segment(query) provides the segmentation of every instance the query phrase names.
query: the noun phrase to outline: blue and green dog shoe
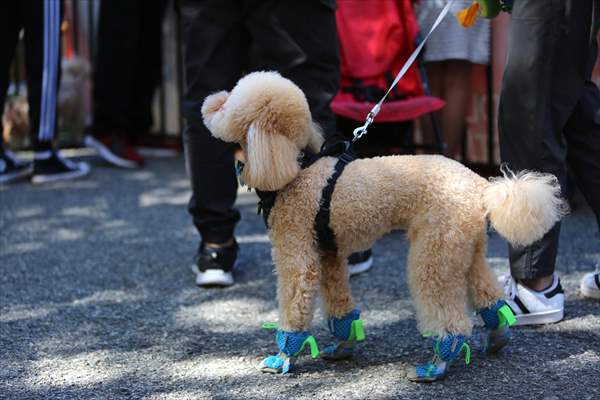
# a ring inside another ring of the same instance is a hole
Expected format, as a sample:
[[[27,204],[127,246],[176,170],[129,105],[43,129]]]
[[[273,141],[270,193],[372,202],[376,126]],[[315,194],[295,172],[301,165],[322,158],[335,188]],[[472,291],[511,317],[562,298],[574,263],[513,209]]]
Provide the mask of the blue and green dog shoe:
[[[446,375],[451,363],[457,359],[462,351],[465,350],[465,360],[466,364],[470,364],[470,347],[466,342],[464,336],[460,335],[448,335],[440,339],[433,339],[434,355],[432,361],[411,367],[407,372],[407,378],[414,382],[432,382],[443,379]]]
[[[363,324],[360,318],[360,310],[355,309],[341,318],[329,318],[328,323],[329,331],[334,335],[337,340],[334,344],[328,346],[321,351],[321,358],[328,360],[337,360],[349,358],[353,356],[357,342],[365,339]]]
[[[478,311],[483,321],[487,331],[486,335],[483,339],[481,345],[481,351],[490,354],[495,354],[508,344],[511,338],[510,328],[516,321],[514,314],[507,304],[503,300],[499,300],[497,303],[490,307],[484,308]]]
[[[276,342],[280,352],[276,355],[270,356],[261,361],[258,368],[261,372],[280,374],[287,374],[291,369],[296,359],[304,349],[307,344],[310,348],[312,358],[316,358],[319,353],[315,338],[308,332],[289,332],[278,330],[276,334]]]

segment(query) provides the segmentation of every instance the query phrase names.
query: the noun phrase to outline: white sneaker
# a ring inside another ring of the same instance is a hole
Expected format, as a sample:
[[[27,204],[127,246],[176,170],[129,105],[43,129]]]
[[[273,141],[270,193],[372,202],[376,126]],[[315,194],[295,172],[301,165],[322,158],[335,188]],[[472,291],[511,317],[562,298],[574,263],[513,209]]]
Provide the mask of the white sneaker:
[[[563,319],[564,315],[564,293],[558,277],[555,273],[553,283],[549,288],[541,292],[535,291],[524,286],[517,282],[509,275],[499,278],[503,283],[507,303],[514,313],[517,320],[516,325],[528,325],[545,324],[557,322]]]
[[[594,273],[590,273],[585,275],[582,279],[580,286],[581,291],[584,296],[597,299],[600,299],[600,264],[598,264]]]

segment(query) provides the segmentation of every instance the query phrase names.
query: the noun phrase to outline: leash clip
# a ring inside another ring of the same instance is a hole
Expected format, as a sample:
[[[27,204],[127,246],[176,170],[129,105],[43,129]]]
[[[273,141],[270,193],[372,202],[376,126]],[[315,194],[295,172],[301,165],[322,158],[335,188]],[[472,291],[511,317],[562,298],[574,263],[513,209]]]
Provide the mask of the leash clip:
[[[371,110],[367,115],[365,123],[361,126],[357,128],[353,131],[353,136],[352,142],[354,142],[360,138],[367,133],[368,126],[372,124],[376,116],[380,110],[380,105],[378,102]]]

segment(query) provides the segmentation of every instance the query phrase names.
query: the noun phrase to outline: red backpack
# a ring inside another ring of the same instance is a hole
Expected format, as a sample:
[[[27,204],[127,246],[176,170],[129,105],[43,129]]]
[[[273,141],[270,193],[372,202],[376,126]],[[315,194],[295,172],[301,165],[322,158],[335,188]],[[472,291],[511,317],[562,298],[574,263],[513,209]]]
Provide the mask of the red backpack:
[[[337,0],[337,11],[336,18],[340,49],[341,73],[340,88],[331,105],[333,111],[338,115],[362,122],[375,103],[379,101],[392,83],[396,75],[415,48],[419,29],[414,11],[410,0],[379,0],[375,1],[355,0]],[[384,102],[375,122],[396,122],[412,120],[422,115],[441,109],[445,104],[440,98],[425,96],[417,65],[413,64]]]

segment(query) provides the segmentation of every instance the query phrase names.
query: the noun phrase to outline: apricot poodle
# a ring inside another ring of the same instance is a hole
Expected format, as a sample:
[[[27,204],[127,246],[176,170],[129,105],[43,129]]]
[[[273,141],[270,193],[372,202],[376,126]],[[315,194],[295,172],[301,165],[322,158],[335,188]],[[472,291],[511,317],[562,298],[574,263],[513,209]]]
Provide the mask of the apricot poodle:
[[[542,237],[564,214],[558,182],[553,176],[531,172],[513,173],[488,181],[457,162],[439,155],[393,156],[358,159],[348,164],[337,181],[331,200],[329,225],[334,234],[337,252],[322,252],[317,242],[313,221],[320,207],[321,195],[338,159],[324,156],[304,170],[299,165],[299,155],[306,148],[318,153],[323,140],[319,128],[313,121],[303,92],[293,83],[274,72],[256,72],[243,77],[230,93],[223,91],[206,98],[202,110],[204,122],[214,137],[241,145],[246,162],[241,175],[247,186],[265,191],[277,191],[277,196],[268,220],[273,259],[278,279],[279,325],[276,338],[280,353],[261,362],[262,371],[285,373],[308,340],[318,292],[337,344],[327,349],[328,359],[351,355],[354,343],[362,338],[359,314],[352,299],[346,260],[351,253],[368,249],[383,235],[395,229],[406,230],[410,246],[408,258],[408,278],[419,330],[434,336],[434,361],[408,373],[413,380],[434,380],[445,375],[446,366],[463,349],[472,329],[469,309],[479,311],[487,328],[495,332],[511,315],[497,311],[506,308],[501,301],[502,293],[486,261],[486,225],[489,220],[495,230],[515,246],[527,245]]]

